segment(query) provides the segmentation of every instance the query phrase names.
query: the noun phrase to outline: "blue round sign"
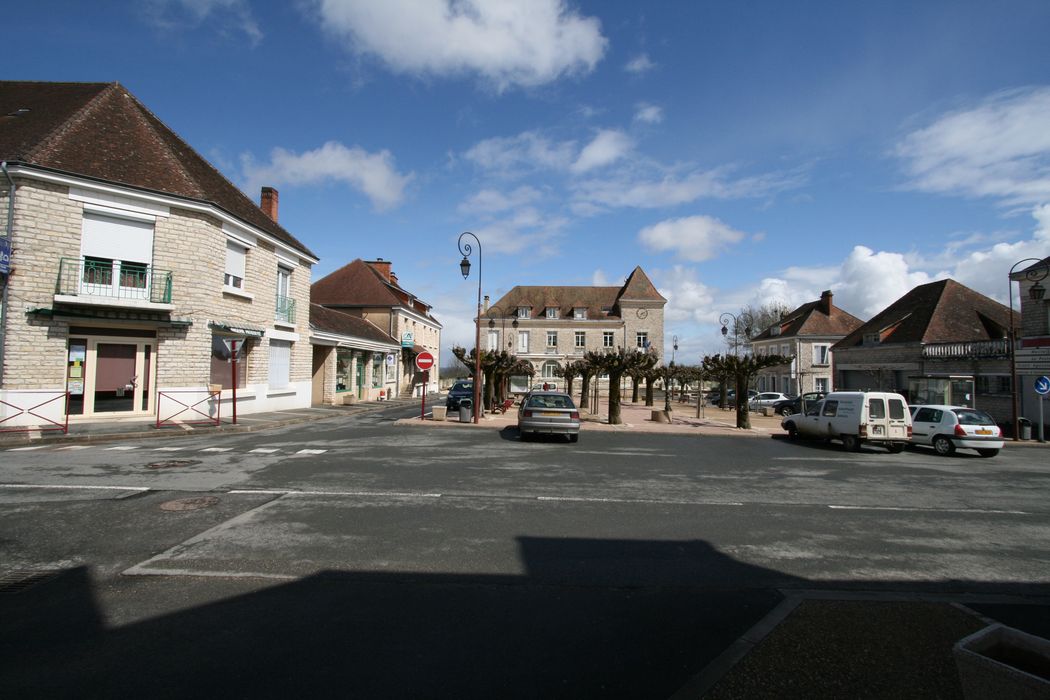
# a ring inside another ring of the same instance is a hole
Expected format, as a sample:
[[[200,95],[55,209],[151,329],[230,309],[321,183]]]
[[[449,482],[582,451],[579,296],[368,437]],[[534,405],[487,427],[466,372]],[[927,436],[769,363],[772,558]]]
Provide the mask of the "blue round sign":
[[[1047,395],[1050,391],[1050,377],[1042,376],[1035,380],[1035,391],[1041,395]]]

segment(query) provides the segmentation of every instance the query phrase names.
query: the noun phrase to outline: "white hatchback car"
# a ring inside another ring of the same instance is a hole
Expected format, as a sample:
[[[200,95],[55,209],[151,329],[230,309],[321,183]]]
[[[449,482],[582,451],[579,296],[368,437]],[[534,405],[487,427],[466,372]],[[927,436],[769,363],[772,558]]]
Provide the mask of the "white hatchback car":
[[[913,425],[912,444],[931,445],[939,455],[952,455],[957,448],[974,449],[982,457],[994,457],[1004,445],[1000,428],[991,417],[983,411],[967,407],[943,405],[917,405],[911,407]]]
[[[764,407],[772,407],[775,402],[789,400],[792,398],[782,393],[776,392],[763,392],[749,400],[749,405],[752,410]]]

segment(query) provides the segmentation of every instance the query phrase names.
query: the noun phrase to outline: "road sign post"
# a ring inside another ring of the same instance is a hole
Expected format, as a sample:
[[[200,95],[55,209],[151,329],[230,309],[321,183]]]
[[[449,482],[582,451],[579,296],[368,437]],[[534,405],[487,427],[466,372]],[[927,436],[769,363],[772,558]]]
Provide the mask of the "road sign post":
[[[434,366],[435,360],[433,356],[430,352],[424,351],[418,354],[415,359],[415,365],[423,374],[423,386],[421,406],[421,421],[425,419],[425,406],[427,391],[427,387],[429,376],[429,370]]]
[[[1044,403],[1048,394],[1050,394],[1050,377],[1046,376],[1041,376],[1035,382],[1035,390],[1038,395],[1039,409],[1039,435],[1038,439],[1040,443],[1046,442],[1044,435]]]

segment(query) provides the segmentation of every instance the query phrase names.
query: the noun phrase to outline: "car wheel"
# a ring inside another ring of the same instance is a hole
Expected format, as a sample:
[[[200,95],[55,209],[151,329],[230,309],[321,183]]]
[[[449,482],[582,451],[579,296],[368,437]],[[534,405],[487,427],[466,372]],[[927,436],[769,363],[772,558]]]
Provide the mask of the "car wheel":
[[[844,435],[841,437],[845,451],[855,452],[860,451],[860,441],[858,437],[853,435]]]
[[[903,452],[905,445],[904,443],[887,443],[887,449],[890,453],[897,454]]]
[[[575,434],[569,434],[568,436],[570,444],[571,443],[577,443],[579,440],[579,434],[577,433]]]
[[[980,456],[986,458],[994,457],[999,453],[999,449],[978,449],[977,451]]]
[[[789,423],[785,426],[784,426],[787,431],[789,440],[796,440],[798,437],[798,432],[796,427],[794,423]]]
[[[530,435],[527,431],[523,431],[519,430],[519,439],[522,441],[529,441],[530,439]]]
[[[951,440],[944,436],[938,435],[933,439],[932,444],[935,450],[939,455],[946,456],[952,455],[955,451],[955,447]]]

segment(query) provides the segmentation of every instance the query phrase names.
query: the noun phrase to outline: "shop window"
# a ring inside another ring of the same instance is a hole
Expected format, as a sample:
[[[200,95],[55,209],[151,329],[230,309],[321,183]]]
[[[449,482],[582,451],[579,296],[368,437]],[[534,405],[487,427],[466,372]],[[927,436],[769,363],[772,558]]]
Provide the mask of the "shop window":
[[[382,388],[384,381],[384,355],[380,353],[374,353],[372,360],[372,388]]]
[[[224,336],[213,333],[212,340],[210,375],[209,383],[221,385],[223,389],[232,389],[232,366],[230,350],[225,341],[231,340],[236,341],[238,346],[237,369],[237,388],[244,388],[246,384],[246,371],[250,349],[250,344],[244,338]]]

